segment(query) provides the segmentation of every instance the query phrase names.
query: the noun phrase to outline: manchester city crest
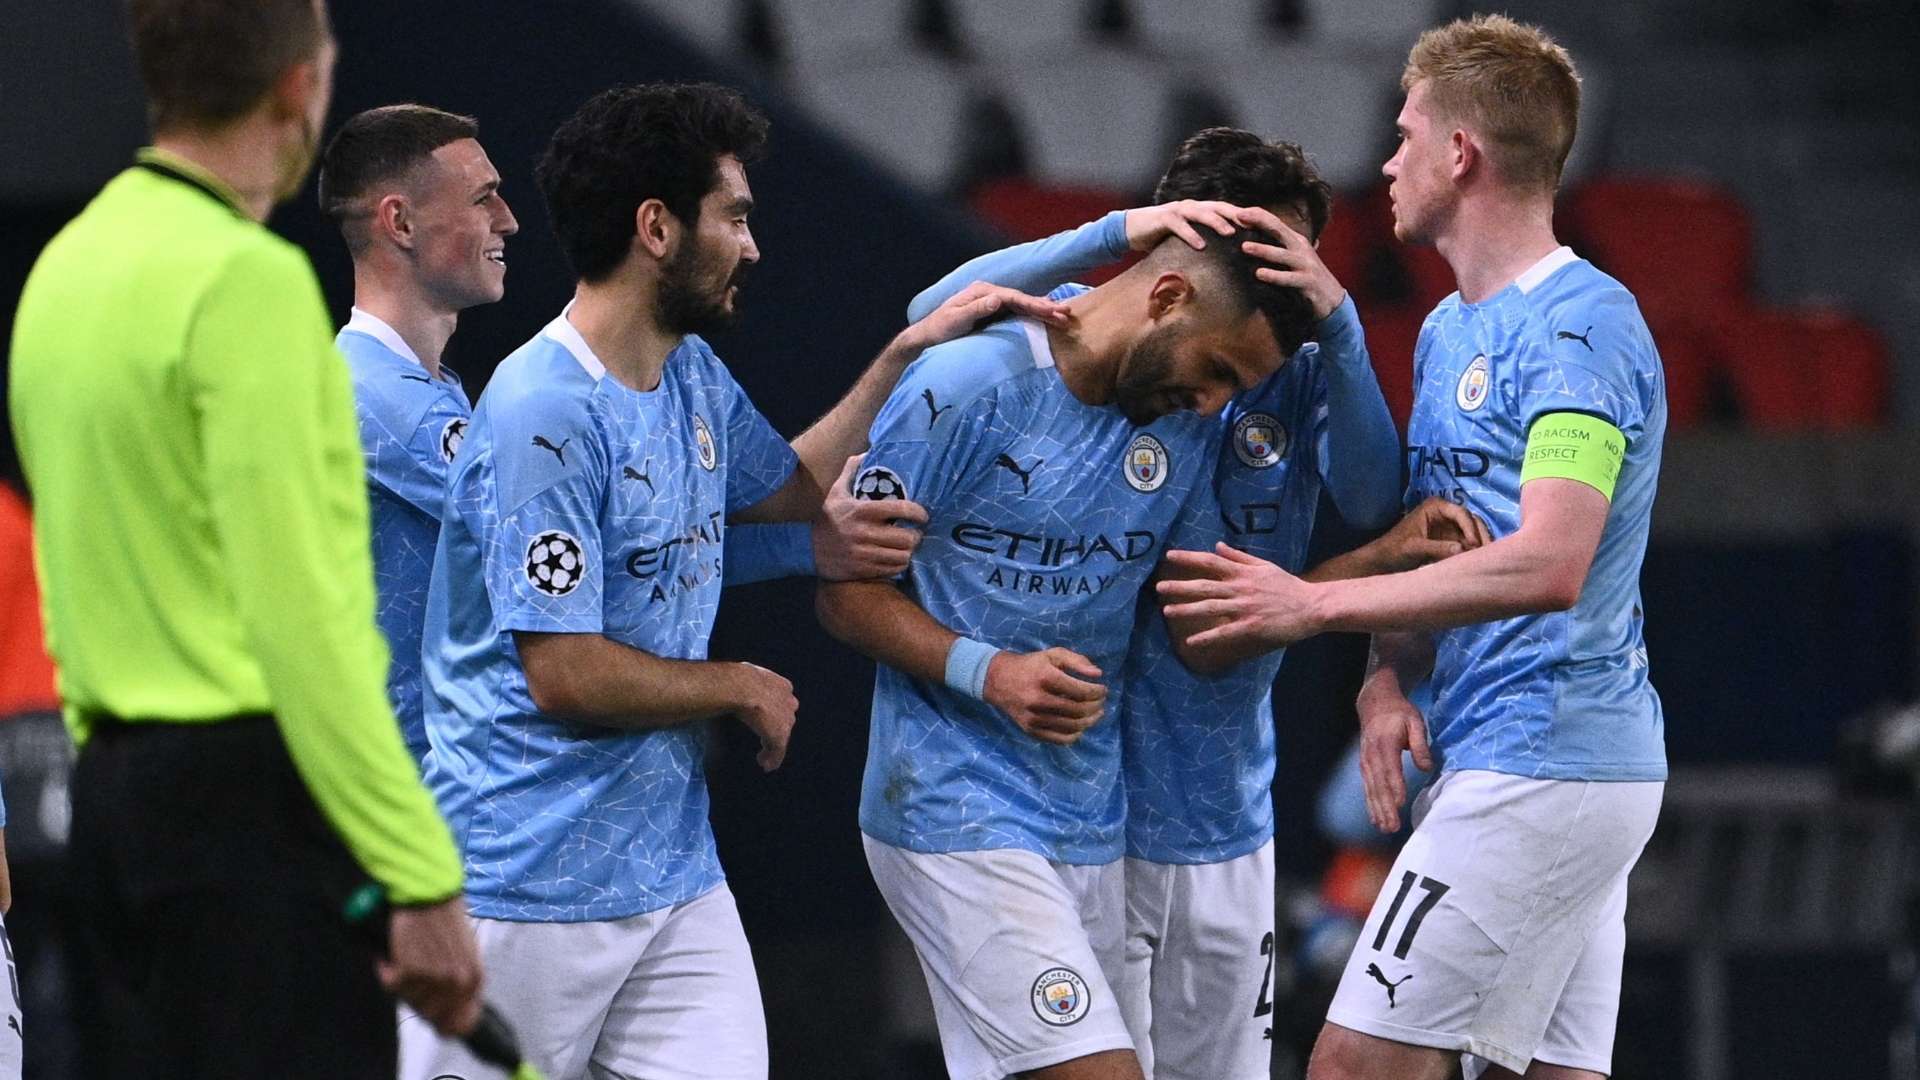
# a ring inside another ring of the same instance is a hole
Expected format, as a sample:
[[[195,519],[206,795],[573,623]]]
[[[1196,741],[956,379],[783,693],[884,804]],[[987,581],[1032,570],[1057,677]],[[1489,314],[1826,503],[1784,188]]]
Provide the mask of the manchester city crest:
[[[1089,990],[1083,979],[1074,970],[1064,967],[1056,967],[1043,972],[1034,982],[1031,992],[1032,1007],[1041,1020],[1051,1025],[1061,1027],[1072,1025],[1085,1017],[1091,1003]]]
[[[1241,462],[1251,468],[1268,468],[1278,463],[1286,454],[1288,447],[1288,434],[1276,417],[1265,413],[1249,413],[1235,422],[1232,439],[1234,451]]]
[[[714,440],[706,422],[700,414],[694,413],[693,418],[694,439],[698,460],[702,468],[711,472],[716,468],[717,456]]]
[[[1487,357],[1483,354],[1476,356],[1466,369],[1457,385],[1456,402],[1461,411],[1470,412],[1478,410],[1487,400],[1490,384],[1490,371]]]
[[[1126,452],[1124,464],[1125,480],[1136,490],[1142,492],[1153,492],[1163,486],[1169,474],[1169,457],[1164,444],[1152,434],[1142,432],[1131,441]]]

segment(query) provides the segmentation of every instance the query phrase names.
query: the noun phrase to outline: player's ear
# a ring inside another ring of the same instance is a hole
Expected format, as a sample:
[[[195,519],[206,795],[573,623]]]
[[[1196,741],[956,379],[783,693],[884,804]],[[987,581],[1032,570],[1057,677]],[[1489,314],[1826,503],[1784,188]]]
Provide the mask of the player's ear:
[[[1194,296],[1192,280],[1180,271],[1169,270],[1161,273],[1150,285],[1148,297],[1148,314],[1153,321],[1160,321],[1184,305],[1192,302]]]
[[[372,216],[373,227],[376,233],[403,250],[412,250],[416,240],[410,202],[402,195],[390,194],[381,198],[375,205]]]
[[[655,260],[664,260],[672,251],[681,226],[676,216],[669,210],[664,202],[658,199],[648,199],[639,204],[635,212],[635,244]]]
[[[1483,162],[1483,154],[1472,134],[1464,129],[1456,128],[1451,135],[1449,143],[1449,169],[1451,178],[1458,182]]]

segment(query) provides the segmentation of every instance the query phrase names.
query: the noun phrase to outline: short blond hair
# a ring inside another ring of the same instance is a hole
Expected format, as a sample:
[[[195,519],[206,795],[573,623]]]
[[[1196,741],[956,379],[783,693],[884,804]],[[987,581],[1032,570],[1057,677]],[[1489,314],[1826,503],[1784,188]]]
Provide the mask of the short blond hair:
[[[1541,29],[1494,13],[1456,21],[1424,33],[1412,47],[1400,84],[1408,92],[1420,81],[1428,82],[1428,110],[1437,118],[1469,128],[1489,142],[1485,148],[1499,175],[1515,186],[1555,189],[1576,135],[1581,83],[1570,55]]]

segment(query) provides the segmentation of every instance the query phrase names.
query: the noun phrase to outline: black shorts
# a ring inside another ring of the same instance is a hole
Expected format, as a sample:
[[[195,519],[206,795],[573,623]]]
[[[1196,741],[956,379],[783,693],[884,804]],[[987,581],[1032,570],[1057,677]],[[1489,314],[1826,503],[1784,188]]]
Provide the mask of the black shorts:
[[[301,783],[272,718],[251,717],[204,725],[99,723],[77,763],[73,781],[73,824],[69,851],[76,1007],[85,1078],[391,1078],[396,1071],[395,1012],[377,981],[375,962],[385,925],[351,926],[342,915],[346,897],[366,880]]]

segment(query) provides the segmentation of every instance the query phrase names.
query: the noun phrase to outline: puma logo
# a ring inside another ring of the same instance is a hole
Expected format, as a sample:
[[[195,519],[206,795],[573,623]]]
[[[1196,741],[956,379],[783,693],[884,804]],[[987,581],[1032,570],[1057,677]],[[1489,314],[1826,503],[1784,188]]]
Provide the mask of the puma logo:
[[[1594,351],[1588,339],[1594,326],[1590,325],[1581,335],[1565,330],[1559,330],[1556,334],[1556,340],[1575,340],[1587,347],[1590,353]]]
[[[23,1038],[23,1033],[17,1017],[10,1014],[7,1018],[7,1026],[14,1032],[17,1037]]]
[[[629,465],[623,467],[623,475],[626,479],[637,480],[645,483],[648,487],[651,495],[657,494],[657,490],[649,475],[640,472]]]
[[[1003,453],[998,455],[994,463],[995,466],[1002,467],[1013,473],[1021,479],[1023,487],[1023,494],[1030,493],[1030,481],[1033,473],[1040,465],[1044,463],[1044,459],[1038,459],[1030,466],[1022,468],[1014,459]]]
[[[567,439],[557,446],[553,444],[543,436],[537,434],[532,437],[532,445],[549,451],[555,454],[561,465],[565,466],[564,450],[571,440]]]
[[[950,410],[953,406],[937,407],[933,393],[930,389],[923,389],[922,396],[930,412],[929,427],[933,426],[942,412]]]
[[[1390,981],[1386,978],[1377,964],[1370,963],[1366,970],[1369,975],[1386,988],[1389,1001],[1390,1008],[1398,1007],[1395,1001],[1395,993],[1397,986],[1411,979],[1412,973],[1396,981]]]

